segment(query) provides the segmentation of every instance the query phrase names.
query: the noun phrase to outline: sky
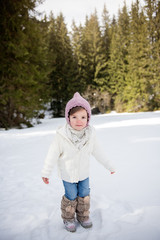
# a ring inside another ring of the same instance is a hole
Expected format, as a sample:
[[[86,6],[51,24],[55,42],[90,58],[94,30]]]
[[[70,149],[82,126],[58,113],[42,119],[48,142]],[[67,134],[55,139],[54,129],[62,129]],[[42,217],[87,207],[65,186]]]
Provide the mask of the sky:
[[[89,15],[94,12],[95,8],[96,8],[99,18],[100,19],[105,4],[109,13],[111,18],[112,18],[113,14],[117,15],[118,9],[123,7],[124,0],[44,0],[44,3],[38,6],[37,10],[43,13],[46,13],[48,17],[51,10],[52,11],[55,17],[61,12],[62,12],[65,18],[65,23],[66,23],[68,27],[70,27],[72,23],[73,18],[78,25],[81,23],[83,25],[85,21],[86,15],[90,16]],[[134,2],[136,1],[135,0],[126,0],[126,3],[129,9],[133,1]],[[140,0],[141,5],[144,5],[144,0]]]

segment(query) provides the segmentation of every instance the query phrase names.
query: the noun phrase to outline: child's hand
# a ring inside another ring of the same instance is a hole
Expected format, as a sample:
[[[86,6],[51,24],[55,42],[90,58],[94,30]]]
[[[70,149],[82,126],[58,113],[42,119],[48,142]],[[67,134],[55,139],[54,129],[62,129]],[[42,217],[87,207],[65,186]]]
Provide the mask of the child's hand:
[[[111,174],[114,174],[116,172],[111,172]]]
[[[49,179],[44,177],[42,177],[42,181],[43,180],[45,184],[49,184]]]

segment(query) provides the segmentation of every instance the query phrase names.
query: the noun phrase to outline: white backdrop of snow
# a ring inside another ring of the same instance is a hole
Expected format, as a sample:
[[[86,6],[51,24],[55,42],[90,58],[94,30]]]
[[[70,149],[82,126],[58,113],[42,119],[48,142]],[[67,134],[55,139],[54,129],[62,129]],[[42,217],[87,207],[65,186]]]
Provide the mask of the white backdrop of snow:
[[[62,222],[60,208],[61,197],[64,193],[62,182],[58,177],[57,170],[54,169],[49,185],[45,185],[41,179],[41,169],[50,144],[54,137],[57,127],[65,123],[65,118],[55,119],[44,119],[40,125],[37,125],[33,128],[20,130],[14,129],[6,131],[0,131],[0,236],[0,240],[63,240],[68,239],[75,240],[143,240],[160,240],[160,122],[160,111],[143,113],[119,114],[114,113],[102,115],[92,116],[91,124],[95,126],[99,140],[101,141],[102,146],[106,152],[106,156],[113,162],[117,170],[116,174],[112,175],[98,163],[95,159],[91,157],[90,183],[91,191],[91,217],[93,221],[93,228],[87,230],[78,225],[76,233],[70,233],[65,230]]]

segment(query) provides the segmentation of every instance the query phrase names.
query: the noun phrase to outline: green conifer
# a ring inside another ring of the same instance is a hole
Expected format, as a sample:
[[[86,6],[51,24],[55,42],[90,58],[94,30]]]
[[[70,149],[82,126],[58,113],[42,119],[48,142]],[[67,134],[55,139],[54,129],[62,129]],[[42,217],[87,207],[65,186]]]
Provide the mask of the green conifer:
[[[40,32],[40,26],[34,15],[34,10],[36,1],[31,0],[23,1],[13,1],[9,0],[7,1],[1,1],[0,22],[0,63],[0,83],[1,87],[0,94],[1,92],[0,103],[0,126],[6,128],[15,126],[19,126],[23,123],[30,126],[30,119],[37,117],[38,111],[43,104],[43,96],[42,92],[44,92],[45,84],[40,84],[46,82],[45,69],[45,65],[43,62],[45,55],[42,44],[42,38]]]

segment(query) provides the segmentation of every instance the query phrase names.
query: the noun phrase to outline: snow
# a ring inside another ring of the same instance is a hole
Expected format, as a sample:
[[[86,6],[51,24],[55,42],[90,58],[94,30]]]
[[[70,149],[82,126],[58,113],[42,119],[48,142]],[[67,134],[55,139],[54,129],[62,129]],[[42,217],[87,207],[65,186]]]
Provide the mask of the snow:
[[[49,119],[42,120],[42,124],[37,125],[33,128],[25,129],[21,130],[13,129],[6,131],[0,131],[0,217],[0,240],[62,240],[68,239],[75,240],[102,240],[106,239],[111,240],[160,240],[160,176],[159,172],[160,166],[160,111],[155,112],[136,113],[108,114],[93,116],[91,122],[95,127],[99,138],[108,158],[113,162],[117,169],[116,174],[112,175],[105,169],[93,158],[91,158],[90,183],[91,191],[91,216],[93,223],[93,228],[87,230],[78,225],[76,233],[70,233],[65,230],[62,222],[60,208],[61,197],[64,193],[63,185],[61,181],[58,177],[57,170],[54,169],[49,185],[45,185],[41,179],[41,169],[50,144],[55,134],[57,127],[65,123],[65,118]]]

